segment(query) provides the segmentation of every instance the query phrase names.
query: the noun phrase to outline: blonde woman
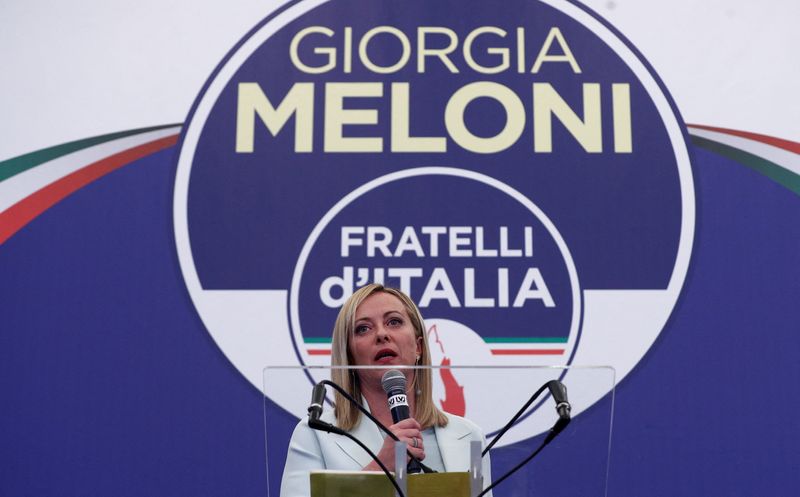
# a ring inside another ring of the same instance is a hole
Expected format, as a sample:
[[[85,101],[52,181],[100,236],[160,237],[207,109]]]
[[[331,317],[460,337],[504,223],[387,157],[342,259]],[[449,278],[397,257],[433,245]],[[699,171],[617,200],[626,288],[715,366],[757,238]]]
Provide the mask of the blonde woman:
[[[363,406],[402,441],[406,442],[410,453],[436,471],[469,471],[470,441],[479,439],[485,446],[485,438],[480,428],[466,419],[440,411],[432,399],[432,377],[429,369],[402,369],[406,379],[410,418],[393,423],[381,379],[384,372],[397,366],[427,366],[431,364],[424,324],[418,308],[410,298],[398,290],[373,283],[357,290],[341,308],[334,327],[332,341],[332,366],[386,366],[379,369],[351,370],[333,369],[332,380],[343,388],[355,399],[361,399]],[[291,438],[281,486],[281,497],[309,497],[309,472],[316,469],[355,470],[381,470],[367,453],[349,438],[310,429],[305,418],[298,424]],[[394,442],[337,392],[335,399],[335,409],[324,412],[322,419],[350,433],[367,445],[388,468],[394,468]],[[490,463],[486,456],[483,465],[484,482],[488,487]]]

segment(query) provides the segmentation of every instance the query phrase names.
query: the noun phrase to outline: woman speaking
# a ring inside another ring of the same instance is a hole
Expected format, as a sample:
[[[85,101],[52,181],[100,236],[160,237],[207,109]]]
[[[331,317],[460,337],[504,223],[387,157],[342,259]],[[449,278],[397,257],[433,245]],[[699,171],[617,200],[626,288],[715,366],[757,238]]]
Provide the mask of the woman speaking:
[[[477,439],[486,445],[481,429],[469,420],[441,411],[435,404],[432,397],[432,377],[430,369],[400,369],[406,377],[409,418],[393,423],[381,379],[386,371],[397,366],[429,366],[431,362],[426,332],[419,310],[410,298],[398,290],[372,283],[357,290],[342,306],[334,327],[332,341],[332,366],[383,366],[387,367],[360,370],[332,369],[332,380],[345,390],[402,441],[406,442],[410,453],[434,471],[469,471],[470,442]],[[310,497],[309,471],[321,469],[356,471],[381,469],[363,449],[346,437],[312,430],[304,417],[295,429],[290,442],[281,487],[281,497]],[[394,439],[384,436],[380,429],[337,392],[333,412],[325,412],[321,419],[351,433],[374,452],[387,468],[395,468]],[[484,481],[488,486],[490,465],[487,455],[483,462]]]

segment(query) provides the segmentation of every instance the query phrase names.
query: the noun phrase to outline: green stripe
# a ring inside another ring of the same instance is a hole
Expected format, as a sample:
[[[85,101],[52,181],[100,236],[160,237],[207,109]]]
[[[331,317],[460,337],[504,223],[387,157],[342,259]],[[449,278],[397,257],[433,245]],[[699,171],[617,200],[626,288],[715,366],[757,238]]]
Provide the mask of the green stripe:
[[[3,181],[17,174],[49,161],[76,151],[99,144],[117,139],[142,133],[164,129],[182,125],[178,123],[117,132],[74,141],[54,146],[9,159],[0,162],[0,181]]]
[[[800,175],[796,174],[789,170],[775,163],[745,151],[723,144],[710,140],[696,136],[691,136],[692,142],[696,145],[705,149],[712,151],[743,164],[748,167],[766,176],[797,194],[800,195]]]
[[[569,338],[563,337],[484,337],[484,341],[489,344],[496,343],[567,343]]]
[[[330,344],[331,342],[331,338],[309,337],[304,337],[304,343],[309,344]]]

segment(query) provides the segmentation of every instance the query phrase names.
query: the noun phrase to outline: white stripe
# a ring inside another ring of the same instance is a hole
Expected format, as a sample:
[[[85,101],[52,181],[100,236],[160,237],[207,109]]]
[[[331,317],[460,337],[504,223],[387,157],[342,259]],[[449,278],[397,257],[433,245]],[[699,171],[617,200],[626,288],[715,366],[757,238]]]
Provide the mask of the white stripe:
[[[691,135],[701,137],[733,147],[762,158],[774,163],[790,171],[795,174],[800,175],[800,154],[795,153],[772,145],[751,139],[723,133],[689,127],[689,131]]]
[[[0,182],[0,212],[4,211],[26,197],[54,182],[90,164],[127,149],[174,134],[180,130],[180,125],[160,130],[143,133],[106,142],[67,154],[29,169]]]

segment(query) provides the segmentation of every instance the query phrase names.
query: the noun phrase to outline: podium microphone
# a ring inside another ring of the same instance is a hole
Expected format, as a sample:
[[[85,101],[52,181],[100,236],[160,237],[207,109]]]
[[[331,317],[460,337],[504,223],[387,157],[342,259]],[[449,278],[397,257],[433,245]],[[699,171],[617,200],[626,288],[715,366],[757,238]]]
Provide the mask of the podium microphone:
[[[408,405],[406,388],[407,382],[406,377],[399,370],[389,370],[382,376],[382,386],[387,395],[388,402],[392,417],[393,424],[410,417],[410,410]],[[415,459],[411,459],[408,464],[407,471],[410,474],[422,473],[422,469],[419,462]]]
[[[312,421],[318,421],[323,411],[326,391],[323,383],[319,383],[314,385],[312,392],[312,400],[308,409],[309,419]]]
[[[484,450],[482,455],[485,455],[488,451],[499,439],[517,420],[527,409],[530,404],[546,389],[549,389],[551,395],[556,404],[556,408],[559,418],[549,432],[539,447],[531,454],[501,477],[497,479],[476,496],[481,497],[517,471],[540,453],[571,421],[570,415],[571,407],[568,401],[566,385],[557,380],[551,380],[540,387],[526,403],[496,436]]]
[[[559,416],[559,418],[548,434],[545,440],[545,445],[554,439],[569,423],[570,419],[571,406],[568,401],[566,386],[558,380],[551,380],[547,385],[556,405],[556,410]]]

